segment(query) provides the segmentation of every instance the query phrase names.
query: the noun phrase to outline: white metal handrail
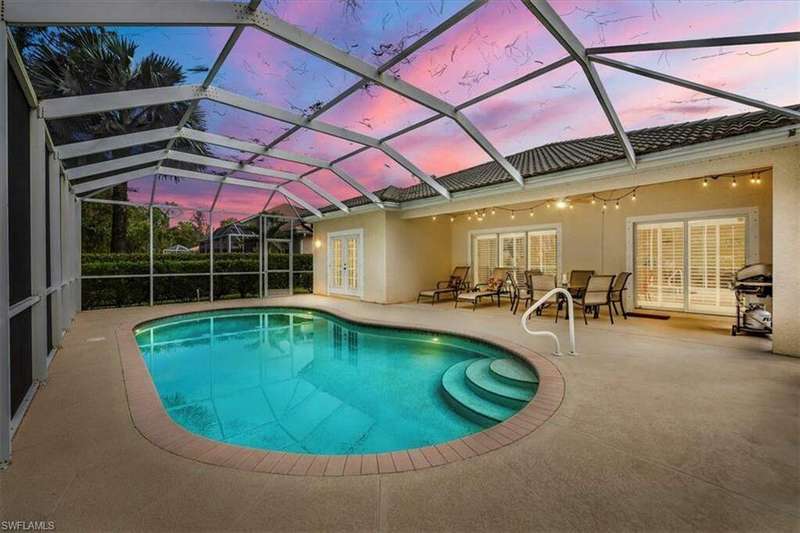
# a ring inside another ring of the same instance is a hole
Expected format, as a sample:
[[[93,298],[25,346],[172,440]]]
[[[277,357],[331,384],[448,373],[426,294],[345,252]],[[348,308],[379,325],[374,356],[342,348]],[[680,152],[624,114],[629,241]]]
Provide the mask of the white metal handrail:
[[[554,340],[556,347],[554,355],[558,356],[562,355],[560,348],[560,343],[556,334],[550,331],[534,331],[528,328],[527,322],[531,314],[538,308],[549,300],[555,294],[561,293],[566,296],[568,308],[569,332],[571,348],[569,355],[577,355],[576,350],[574,328],[574,311],[572,295],[565,288],[554,288],[548,292],[540,299],[535,303],[522,315],[521,322],[522,327],[528,334],[536,336],[546,336],[550,337]]]

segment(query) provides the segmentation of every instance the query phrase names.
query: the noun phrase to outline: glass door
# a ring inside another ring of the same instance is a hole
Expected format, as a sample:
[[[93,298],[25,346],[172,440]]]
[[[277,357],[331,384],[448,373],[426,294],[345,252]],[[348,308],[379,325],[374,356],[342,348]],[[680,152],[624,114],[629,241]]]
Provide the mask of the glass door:
[[[360,230],[350,232],[340,232],[329,234],[328,241],[328,291],[333,294],[341,294],[353,296],[362,296],[362,267],[363,261],[362,236]]]

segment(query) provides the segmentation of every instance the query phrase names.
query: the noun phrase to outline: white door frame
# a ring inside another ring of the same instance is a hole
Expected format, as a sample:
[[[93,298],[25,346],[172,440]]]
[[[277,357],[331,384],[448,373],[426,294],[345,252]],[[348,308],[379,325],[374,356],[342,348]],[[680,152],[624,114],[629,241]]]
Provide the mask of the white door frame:
[[[352,229],[336,231],[327,233],[327,243],[328,247],[326,265],[326,283],[328,293],[346,296],[354,296],[363,299],[364,277],[364,232],[363,228],[356,228]],[[341,238],[349,235],[356,235],[358,239],[358,286],[356,291],[331,289],[331,283],[330,270],[332,259],[332,240],[335,238]]]

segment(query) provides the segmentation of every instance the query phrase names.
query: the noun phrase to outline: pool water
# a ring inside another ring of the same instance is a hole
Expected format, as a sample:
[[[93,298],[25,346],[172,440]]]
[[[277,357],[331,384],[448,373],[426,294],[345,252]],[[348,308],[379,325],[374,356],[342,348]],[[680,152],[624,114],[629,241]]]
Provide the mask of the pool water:
[[[484,426],[460,415],[447,402],[441,388],[441,375],[454,364],[473,358],[508,358],[508,353],[496,347],[460,337],[361,325],[321,312],[290,308],[248,308],[182,315],[147,323],[136,329],[136,340],[164,407],[173,421],[190,431],[215,440],[255,448],[317,454],[343,454],[376,453],[432,445],[480,431]]]

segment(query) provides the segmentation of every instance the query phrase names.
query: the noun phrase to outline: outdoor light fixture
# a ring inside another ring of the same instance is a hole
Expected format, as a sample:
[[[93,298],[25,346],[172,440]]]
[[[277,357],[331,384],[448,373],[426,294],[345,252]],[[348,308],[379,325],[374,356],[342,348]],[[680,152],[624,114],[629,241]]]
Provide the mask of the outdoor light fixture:
[[[529,211],[529,216],[532,217],[534,216],[534,212],[532,208]]]
[[[731,186],[732,187],[734,188],[737,187],[737,183],[735,175],[732,179]]]
[[[756,184],[761,184],[761,179],[760,174],[759,174],[756,179]]]
[[[708,178],[704,178],[703,181],[703,187],[707,187],[709,183],[708,180]]]
[[[472,216],[470,215],[468,215],[467,218],[468,221],[471,221],[472,220]]]
[[[450,219],[450,221],[451,223],[455,221],[455,217],[451,216]]]
[[[591,205],[596,205],[596,200],[593,196],[591,200]]]
[[[615,209],[619,209],[620,208],[620,204],[618,200],[617,200],[615,204]]]
[[[437,220],[437,217],[436,216],[432,216],[432,220],[435,221]]]
[[[515,214],[512,210],[510,217],[512,219],[516,218],[515,217]]]
[[[607,209],[607,205],[605,201],[603,203],[602,209],[605,211]]]
[[[546,208],[550,208],[550,203],[549,200],[546,204]]]
[[[493,215],[495,215],[496,212],[494,208],[492,208],[491,213]]]
[[[632,194],[632,198],[631,196],[632,201],[636,201],[637,197],[635,190]]]
[[[316,248],[321,248],[322,246],[322,242],[320,239],[316,239],[314,242],[315,249]]]
[[[568,207],[568,202],[564,199],[562,198],[557,200],[555,206],[559,209],[564,209]],[[548,206],[549,208],[549,203]]]
[[[569,205],[569,209],[574,209],[574,205],[570,203]]]

